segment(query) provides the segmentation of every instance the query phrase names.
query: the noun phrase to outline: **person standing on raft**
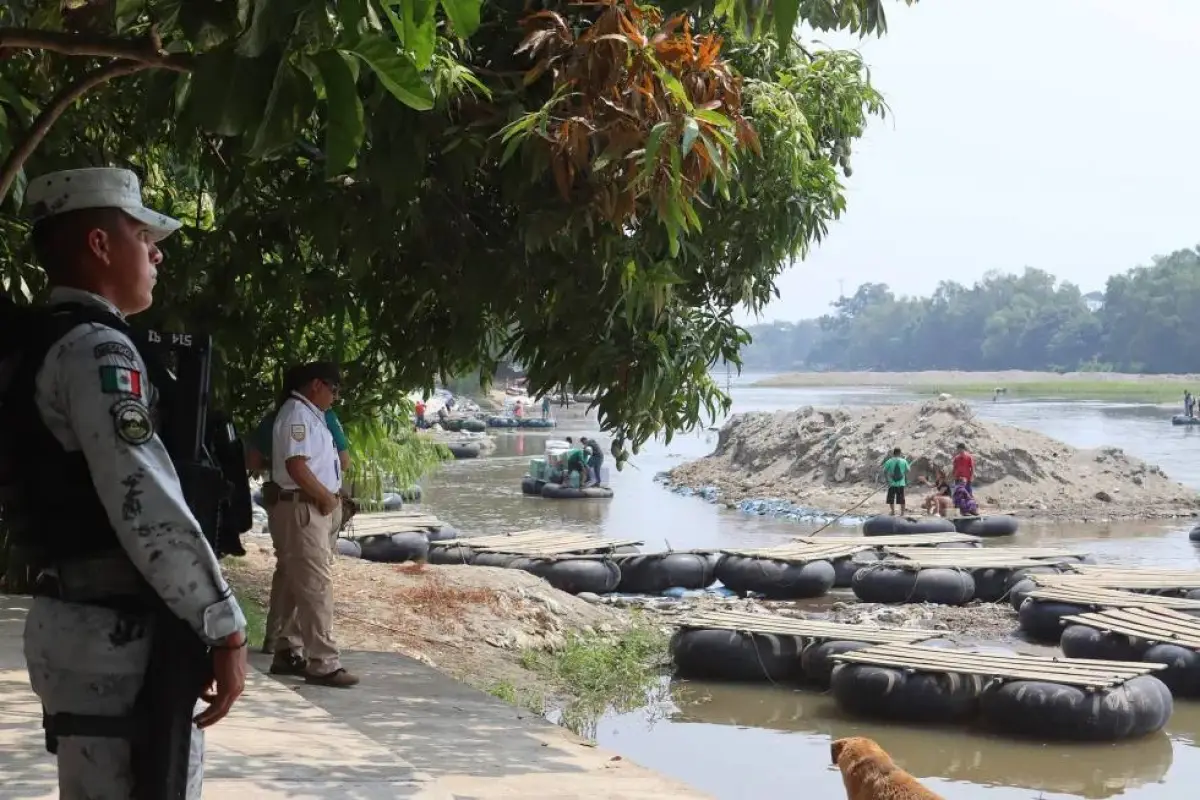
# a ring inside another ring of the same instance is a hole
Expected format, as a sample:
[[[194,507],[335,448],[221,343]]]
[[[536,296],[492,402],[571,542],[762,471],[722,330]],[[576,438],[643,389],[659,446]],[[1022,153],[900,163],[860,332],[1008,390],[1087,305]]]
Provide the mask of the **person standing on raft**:
[[[961,479],[965,482],[966,491],[973,496],[973,480],[975,468],[975,461],[973,456],[968,450],[966,444],[959,442],[956,447],[956,452],[952,462],[952,477],[956,482]]]
[[[888,485],[886,501],[889,506],[891,515],[896,516],[896,505],[900,505],[900,515],[904,516],[906,512],[905,489],[910,468],[909,462],[903,457],[901,448],[897,447],[893,449],[891,457],[884,462],[883,469]]]

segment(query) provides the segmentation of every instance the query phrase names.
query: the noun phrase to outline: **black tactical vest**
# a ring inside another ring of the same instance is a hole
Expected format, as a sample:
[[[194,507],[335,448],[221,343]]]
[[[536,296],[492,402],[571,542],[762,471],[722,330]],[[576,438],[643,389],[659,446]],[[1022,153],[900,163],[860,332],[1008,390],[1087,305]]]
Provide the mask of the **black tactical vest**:
[[[32,312],[20,359],[4,397],[0,426],[4,427],[2,444],[13,475],[8,477],[2,512],[11,543],[25,551],[35,567],[90,557],[120,549],[119,541],[92,481],[90,471],[82,451],[67,452],[44,423],[35,403],[36,377],[52,347],[78,324],[96,323],[127,333],[130,326],[108,310],[88,305],[67,302]],[[140,351],[153,384],[159,364]]]

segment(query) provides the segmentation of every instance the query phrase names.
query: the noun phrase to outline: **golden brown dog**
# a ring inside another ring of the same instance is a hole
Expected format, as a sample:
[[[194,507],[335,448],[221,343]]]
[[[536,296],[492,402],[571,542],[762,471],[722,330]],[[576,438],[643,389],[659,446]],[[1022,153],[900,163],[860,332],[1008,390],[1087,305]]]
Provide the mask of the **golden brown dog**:
[[[842,774],[848,800],[946,800],[941,796],[926,788],[911,775],[898,767],[884,750],[875,741],[862,737],[849,737],[831,742],[832,763],[838,767]]]

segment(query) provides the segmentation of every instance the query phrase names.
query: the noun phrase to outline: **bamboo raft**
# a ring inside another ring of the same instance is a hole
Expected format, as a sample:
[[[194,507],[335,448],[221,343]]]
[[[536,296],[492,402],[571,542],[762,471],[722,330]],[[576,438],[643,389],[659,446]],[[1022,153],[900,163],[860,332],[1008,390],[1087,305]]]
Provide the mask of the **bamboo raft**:
[[[857,641],[870,643],[913,642],[939,637],[945,634],[934,631],[901,629],[793,618],[774,614],[759,614],[731,611],[709,611],[690,614],[677,621],[677,626],[684,629],[707,629],[728,630],[754,634],[785,635],[811,639]]]
[[[1100,611],[1062,617],[1063,622],[1085,625],[1106,633],[1113,633],[1144,640],[1153,643],[1170,643],[1200,651],[1200,619],[1176,612],[1168,608],[1115,608]]]
[[[1039,580],[1040,588],[1028,593],[1027,597],[1037,600],[1100,608],[1160,607],[1182,610],[1200,610],[1200,600],[1193,600],[1175,597],[1145,594],[1088,585],[1053,583],[1046,584]],[[1032,576],[1039,579],[1047,576]]]
[[[1075,564],[1071,566],[1073,574],[1059,576],[1061,584],[1094,586],[1119,589],[1166,590],[1181,590],[1200,589],[1200,570],[1180,570],[1164,568],[1109,566]]]
[[[958,651],[906,643],[886,643],[851,652],[832,655],[832,659],[839,662],[873,665],[929,673],[949,673],[978,675],[1001,681],[1016,680],[1043,681],[1070,685],[1096,690],[1114,687],[1137,677],[1165,668],[1163,664],[1105,661],[1011,654],[998,654]]]
[[[609,552],[618,547],[643,544],[642,540],[628,539],[607,539],[585,534],[566,531],[540,530],[535,529],[504,534],[450,539],[430,543],[432,547],[463,546],[475,551],[532,556],[554,556],[586,553]]]
[[[444,527],[446,523],[436,517],[427,514],[399,511],[378,513],[358,514],[351,518],[346,527],[346,532],[356,536],[437,530]]]
[[[1000,569],[1015,569],[1047,566],[1050,562],[1036,559],[1018,552],[1010,553],[1008,548],[991,548],[940,550],[925,548],[900,548],[886,547],[883,552],[887,557],[883,563],[888,565],[909,568],[927,568],[932,567],[964,569],[968,570],[993,568]]]
[[[772,548],[754,549],[744,549],[728,548],[717,551],[724,554],[748,558],[765,559],[785,562],[800,563],[847,558],[859,552],[873,549],[872,545],[863,542],[859,539],[846,539],[842,542],[831,541],[809,544],[791,543]]]
[[[878,549],[886,546],[899,547],[934,547],[945,544],[971,544],[982,545],[982,537],[958,533],[930,533],[928,534],[893,535],[883,537],[873,537],[865,542],[869,548]],[[796,542],[806,544],[839,543],[862,543],[865,537],[829,536],[801,536],[793,538]]]

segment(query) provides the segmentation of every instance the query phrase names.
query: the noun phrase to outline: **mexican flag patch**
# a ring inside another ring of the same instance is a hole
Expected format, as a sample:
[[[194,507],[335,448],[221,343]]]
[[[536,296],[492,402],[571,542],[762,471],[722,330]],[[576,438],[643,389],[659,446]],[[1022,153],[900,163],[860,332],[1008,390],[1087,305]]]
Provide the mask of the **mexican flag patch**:
[[[142,393],[140,372],[136,370],[117,366],[100,366],[101,392],[131,395],[137,397],[141,397]]]

